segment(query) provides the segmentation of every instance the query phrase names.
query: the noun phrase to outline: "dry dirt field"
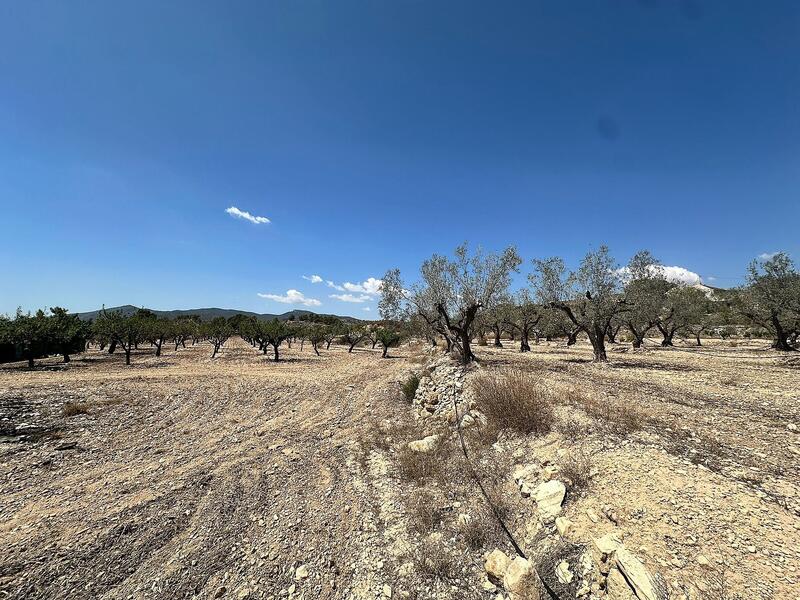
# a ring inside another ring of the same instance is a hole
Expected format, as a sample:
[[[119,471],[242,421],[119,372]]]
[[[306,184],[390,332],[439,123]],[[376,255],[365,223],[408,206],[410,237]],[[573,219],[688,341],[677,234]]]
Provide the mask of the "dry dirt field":
[[[294,345],[276,365],[236,338],[213,360],[205,343],[155,358],[149,349],[134,355],[132,367],[124,367],[123,357],[91,351],[65,366],[52,359],[31,372],[19,364],[0,366],[0,598],[482,598],[509,597],[485,577],[485,554],[497,547],[514,556],[489,514],[461,456],[443,449],[436,465],[409,461],[407,442],[437,431],[453,439],[452,428],[427,410],[403,401],[399,386],[412,371],[433,378],[425,364],[433,359],[419,347],[393,350],[394,359],[382,360],[378,350],[330,348],[319,357]],[[531,556],[560,534],[538,521],[535,501],[521,493],[517,479],[561,472],[577,452],[588,461],[588,482],[568,489],[562,512],[572,525],[561,537],[578,547],[611,532],[667,583],[670,598],[799,599],[800,588],[800,360],[771,352],[763,342],[709,343],[701,348],[613,350],[608,365],[592,365],[587,345],[541,344],[523,356],[507,341],[505,349],[477,348],[480,364],[462,376],[465,402],[476,377],[514,367],[533,374],[556,400],[557,423],[548,434],[523,436],[505,432],[488,441],[475,426],[467,439],[474,464],[517,539]],[[635,416],[624,429],[606,422],[598,406],[629,406]],[[608,593],[600,585],[593,597]]]

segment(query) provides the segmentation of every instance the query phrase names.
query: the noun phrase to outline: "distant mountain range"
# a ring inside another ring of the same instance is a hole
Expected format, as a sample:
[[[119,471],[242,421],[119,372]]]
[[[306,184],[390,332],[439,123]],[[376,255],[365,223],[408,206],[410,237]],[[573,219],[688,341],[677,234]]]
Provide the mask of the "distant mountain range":
[[[306,315],[331,316],[346,321],[359,321],[353,317],[333,315],[324,315],[305,310],[294,310],[280,314],[258,313],[233,309],[209,308],[198,308],[183,310],[171,310],[165,311],[148,309],[158,316],[172,319],[183,316],[196,315],[205,321],[218,317],[230,318],[238,314],[255,317],[260,320],[272,320],[276,318],[280,320],[289,320],[293,317],[297,320]],[[105,308],[109,312],[119,311],[127,316],[132,314],[141,308],[131,305]],[[84,320],[95,320],[103,309],[99,310],[77,313],[78,317]]]

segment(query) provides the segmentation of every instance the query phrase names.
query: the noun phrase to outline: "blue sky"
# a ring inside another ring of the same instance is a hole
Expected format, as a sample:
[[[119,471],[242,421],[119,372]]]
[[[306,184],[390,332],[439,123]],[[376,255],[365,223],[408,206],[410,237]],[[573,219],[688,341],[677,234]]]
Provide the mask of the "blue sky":
[[[800,155],[800,4],[796,2],[687,1],[485,2],[298,2],[10,2],[0,5],[0,313],[60,304],[76,311],[128,303],[162,309],[215,306],[277,313],[304,305],[276,302],[315,298],[313,310],[363,316],[376,313],[369,280],[397,265],[409,280],[433,252],[448,253],[462,240],[494,250],[513,242],[526,260],[520,282],[534,257],[561,255],[573,266],[588,249],[605,242],[622,264],[639,248],[648,248],[666,264],[684,267],[718,286],[739,284],[747,263],[757,255],[785,249],[798,259]],[[230,206],[271,221],[254,223],[226,212]]]

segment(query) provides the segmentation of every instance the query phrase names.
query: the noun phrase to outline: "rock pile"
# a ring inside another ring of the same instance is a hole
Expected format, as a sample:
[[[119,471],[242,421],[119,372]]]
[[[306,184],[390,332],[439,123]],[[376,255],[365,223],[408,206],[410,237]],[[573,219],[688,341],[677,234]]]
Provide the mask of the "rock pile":
[[[452,411],[453,393],[460,399],[465,373],[464,367],[455,362],[448,356],[442,356],[428,364],[421,374],[419,385],[414,396],[414,405],[420,409],[421,416],[425,416]]]

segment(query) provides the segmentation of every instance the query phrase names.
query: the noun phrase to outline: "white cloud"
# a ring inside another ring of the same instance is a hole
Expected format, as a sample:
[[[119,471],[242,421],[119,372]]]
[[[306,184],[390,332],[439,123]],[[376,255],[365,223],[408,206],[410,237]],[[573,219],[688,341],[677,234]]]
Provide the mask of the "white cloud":
[[[667,280],[676,283],[681,283],[689,285],[701,284],[702,282],[700,275],[694,272],[679,266],[661,266],[660,268]],[[628,267],[623,267],[616,270],[616,273],[623,282],[628,280],[630,276],[630,271]],[[652,267],[654,270],[656,267]]]
[[[313,275],[309,276],[303,275],[302,278],[315,284],[320,283],[324,280],[318,275]]]
[[[334,283],[333,281],[327,280],[326,283],[329,287],[335,289],[339,291],[345,291],[344,287],[341,286]]]
[[[258,293],[257,295],[262,298],[285,304],[299,304],[305,306],[320,306],[321,302],[317,299],[305,297],[303,293],[293,289],[288,289],[286,295],[268,294]]]
[[[348,282],[344,283],[343,286],[347,291],[355,293],[360,293],[373,295],[380,294],[382,284],[382,280],[371,277],[370,276],[368,279],[359,284],[355,284]]]
[[[362,310],[367,312],[371,311],[371,308],[368,306],[366,306],[362,308]]]
[[[231,206],[224,211],[235,218],[239,218],[244,219],[252,223],[257,224],[265,224],[272,222],[268,218],[261,216],[257,216],[253,215],[246,211],[243,211],[234,206]]]
[[[702,283],[701,277],[696,273],[682,267],[676,266],[664,266],[663,269],[666,279],[675,283],[682,283],[690,285],[693,285]]]
[[[357,296],[350,294],[333,294],[329,297],[345,302],[354,303],[361,303],[371,301],[372,297],[368,295],[364,294]]]
[[[759,254],[757,258],[762,261],[768,261],[770,260],[778,254],[778,252],[773,252],[771,253],[763,253]]]

